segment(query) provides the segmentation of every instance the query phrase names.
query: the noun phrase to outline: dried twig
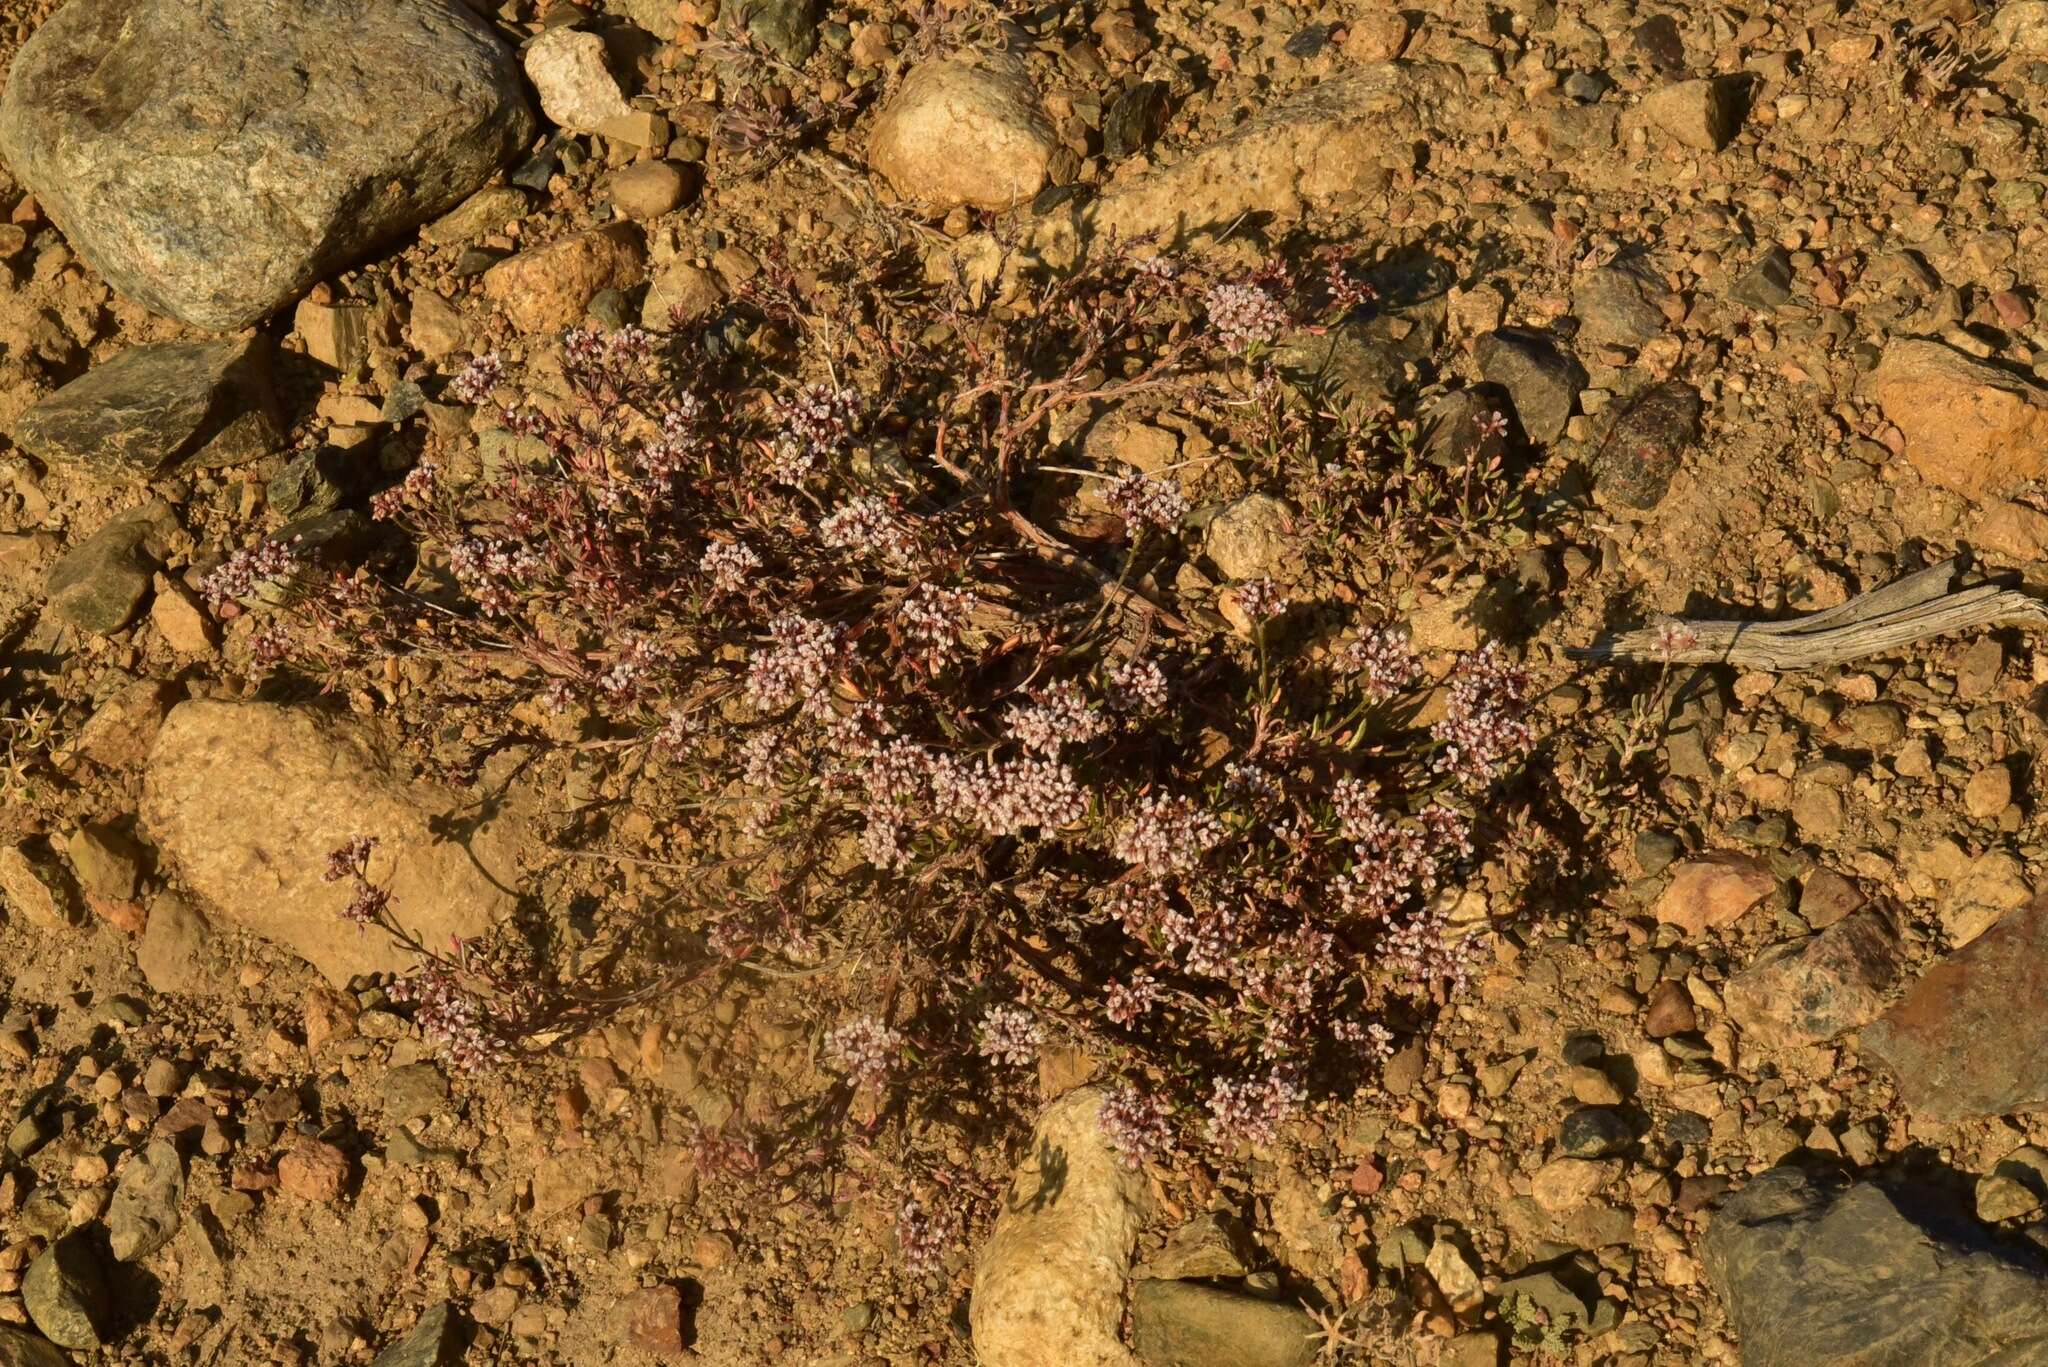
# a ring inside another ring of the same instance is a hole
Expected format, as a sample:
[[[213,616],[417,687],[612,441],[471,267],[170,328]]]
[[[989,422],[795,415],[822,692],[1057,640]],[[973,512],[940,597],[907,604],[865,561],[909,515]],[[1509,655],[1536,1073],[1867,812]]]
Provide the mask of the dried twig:
[[[1744,622],[1673,618],[1654,626],[1618,633],[1570,653],[1574,658],[1685,664],[1727,663],[1753,669],[1787,671],[1820,668],[1904,647],[1925,639],[1983,625],[2005,622],[2048,622],[2048,605],[2018,590],[1994,583],[1959,584],[1961,560],[1952,558],[1821,612],[1780,622]]]

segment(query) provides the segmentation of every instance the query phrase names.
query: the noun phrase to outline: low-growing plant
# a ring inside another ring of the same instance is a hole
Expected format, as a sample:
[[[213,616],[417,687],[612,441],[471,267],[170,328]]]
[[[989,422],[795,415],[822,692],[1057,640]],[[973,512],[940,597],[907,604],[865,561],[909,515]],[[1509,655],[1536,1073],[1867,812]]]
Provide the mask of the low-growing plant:
[[[1109,1075],[1104,1134],[1133,1167],[1191,1145],[1268,1145],[1311,1099],[1348,1093],[1472,977],[1474,942],[1453,918],[1470,871],[1515,825],[1502,788],[1532,746],[1527,677],[1496,643],[1460,657],[1434,682],[1403,636],[1369,616],[1343,625],[1268,578],[1223,587],[1224,631],[1205,602],[1169,587],[1200,545],[1186,528],[1201,492],[1161,473],[1102,468],[1088,486],[1113,530],[1089,541],[1051,531],[1035,511],[1072,473],[1071,421],[1141,397],[1211,416],[1224,443],[1255,393],[1265,422],[1323,449],[1357,432],[1293,411],[1268,357],[1283,333],[1368,302],[1350,275],[1333,267],[1299,290],[1281,269],[1219,283],[1163,258],[1116,254],[1001,313],[963,314],[930,294],[829,287],[773,269],[746,303],[758,343],[740,352],[638,332],[570,331],[559,344],[559,383],[479,355],[447,384],[444,400],[491,406],[544,456],[484,478],[431,459],[375,499],[374,513],[417,547],[408,578],[313,574],[295,548],[271,542],[237,554],[208,581],[215,598],[260,612],[259,659],[344,685],[407,658],[434,664],[446,690],[488,699],[502,736],[545,728],[653,785],[693,874],[675,888],[686,940],[650,946],[686,976],[730,969],[818,973],[822,1060],[839,1085],[771,1127],[745,1119],[703,1135],[702,1170],[735,1176],[822,1169],[861,1153],[905,1172],[899,1242],[912,1272],[936,1267],[977,1193],[918,1155],[901,1120],[1032,1066],[1049,1041],[1078,1045]],[[417,946],[422,970],[398,992],[461,1061],[486,1066],[514,1054],[536,1009],[521,974],[472,948]],[[1388,544],[1324,552],[1391,555],[1437,523],[1383,512],[1409,497],[1382,445],[1354,449],[1342,506]],[[365,925],[393,925],[358,846],[334,863]],[[1285,463],[1243,460],[1245,476],[1279,482]]]

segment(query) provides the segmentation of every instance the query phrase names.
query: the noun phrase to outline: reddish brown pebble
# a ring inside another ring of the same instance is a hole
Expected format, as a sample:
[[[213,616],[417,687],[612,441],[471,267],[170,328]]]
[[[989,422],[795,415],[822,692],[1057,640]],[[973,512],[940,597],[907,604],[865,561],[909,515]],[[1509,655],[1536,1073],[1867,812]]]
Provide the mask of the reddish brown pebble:
[[[145,931],[147,924],[146,912],[139,903],[132,901],[120,901],[88,896],[86,900],[89,907],[99,917],[123,932],[132,935],[140,935]]]
[[[1699,1211],[1729,1189],[1732,1184],[1730,1177],[1718,1175],[1708,1175],[1683,1178],[1679,1183],[1676,1205],[1681,1212],[1692,1213]]]
[[[330,1040],[345,1039],[355,1035],[359,1010],[353,998],[322,985],[307,992],[304,1004],[302,1019],[306,1048],[309,1053],[316,1053]]]
[[[1866,908],[1814,935],[1768,950],[1724,986],[1723,995],[1730,1018],[1754,1041],[1770,1047],[1800,1047],[1836,1037],[1876,1019],[1903,970],[1903,955],[1888,917],[1879,908]]]
[[[1682,983],[1668,979],[1661,982],[1651,991],[1644,1019],[1644,1034],[1653,1039],[1662,1039],[1691,1032],[1697,1028],[1697,1017],[1693,1001]]]
[[[616,1066],[610,1060],[594,1058],[585,1060],[579,1067],[577,1076],[587,1096],[602,1096],[612,1088],[622,1085],[623,1080]]]
[[[1808,874],[1801,888],[1798,906],[1799,915],[1814,930],[1822,929],[1839,921],[1862,906],[1866,899],[1858,885],[1842,875],[1826,868],[1817,868]]]
[[[206,1126],[214,1122],[214,1117],[211,1108],[202,1097],[185,1097],[174,1103],[156,1123],[155,1134],[159,1137],[175,1135]]]
[[[1655,915],[1660,922],[1676,925],[1688,936],[1731,924],[1776,890],[1777,880],[1762,864],[1750,857],[1733,851],[1714,851],[1675,867],[1669,884],[1655,906]]]
[[[667,1284],[642,1289],[627,1298],[628,1340],[633,1346],[650,1353],[674,1356],[685,1352],[682,1297],[678,1289]]]
[[[277,1175],[271,1171],[255,1168],[242,1168],[234,1170],[230,1179],[230,1184],[233,1189],[239,1191],[259,1191],[273,1189],[278,1183]]]
[[[2004,326],[2011,328],[2024,327],[2032,320],[2032,312],[2025,300],[2011,290],[2001,290],[1990,295],[1990,301]]]
[[[2048,996],[2048,897],[2006,913],[1992,928],[1934,965],[1908,993],[1862,1034],[1863,1051],[1884,1062],[1898,1080],[1900,1096],[1916,1124],[2008,1115],[2048,1104],[2048,1014],[2038,1007]]]
[[[587,1099],[578,1088],[564,1088],[555,1094],[553,1102],[558,1122],[564,1130],[575,1130],[579,1128],[588,1107]]]
[[[290,1194],[312,1203],[327,1204],[338,1200],[345,1190],[349,1175],[349,1161],[338,1148],[319,1140],[302,1140],[297,1148],[280,1160],[277,1172],[279,1185]]]

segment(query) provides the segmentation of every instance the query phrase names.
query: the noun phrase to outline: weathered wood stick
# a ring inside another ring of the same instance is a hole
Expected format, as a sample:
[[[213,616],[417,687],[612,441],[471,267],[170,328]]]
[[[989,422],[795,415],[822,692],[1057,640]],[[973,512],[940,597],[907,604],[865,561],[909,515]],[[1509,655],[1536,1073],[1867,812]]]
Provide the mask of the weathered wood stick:
[[[2048,623],[2048,605],[2018,590],[1989,583],[1959,586],[1960,561],[1952,558],[1820,612],[1777,622],[1743,622],[1697,619],[1669,619],[1653,626],[1617,633],[1569,652],[1573,658],[1629,662],[1706,664],[1725,663],[1771,672],[1820,668],[1897,649],[1925,639],[1988,624],[2007,622]]]

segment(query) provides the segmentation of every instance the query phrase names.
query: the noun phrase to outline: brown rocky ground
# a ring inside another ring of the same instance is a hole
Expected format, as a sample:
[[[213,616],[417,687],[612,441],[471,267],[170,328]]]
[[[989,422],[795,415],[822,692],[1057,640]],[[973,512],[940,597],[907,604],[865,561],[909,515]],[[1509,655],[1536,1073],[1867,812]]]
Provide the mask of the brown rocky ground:
[[[282,788],[269,758],[316,742],[230,734],[151,757],[174,701],[252,697],[247,620],[215,620],[193,593],[199,574],[262,532],[390,481],[427,439],[451,462],[504,460],[504,433],[455,405],[391,401],[474,352],[543,353],[551,329],[707,312],[783,254],[920,252],[933,279],[998,310],[1022,271],[1067,262],[1110,230],[1182,233],[1201,260],[1248,269],[1296,228],[1393,263],[1414,307],[1341,358],[1361,393],[1411,418],[1482,379],[1506,386],[1540,491],[1499,564],[1433,564],[1400,603],[1425,651],[1508,635],[1543,680],[1552,790],[1579,818],[1556,890],[1523,899],[1505,869],[1477,870],[1459,916],[1487,944],[1486,972],[1359,1095],[1320,1107],[1269,1150],[1177,1162],[1120,1196],[1145,1213],[1130,1327],[1145,1362],[1303,1362],[1302,1318],[1200,1301],[1196,1281],[1325,1315],[1331,1361],[1661,1363],[1843,1361],[1852,1348],[1785,1328],[1800,1306],[1856,1306],[1878,1274],[1792,1269],[1740,1235],[1789,1208],[1716,1204],[1782,1163],[1905,1184],[1967,1230],[1944,1237],[1998,1266],[2000,1320],[1981,1343],[1941,1338],[1965,1290],[1931,1270],[1869,1320],[1925,1319],[1902,1362],[1974,1362],[1987,1343],[2042,1353],[2048,1296],[2025,1262],[2042,1214],[2043,987],[2033,963],[2046,661],[2020,626],[1911,645],[1813,674],[1579,663],[1566,650],[1659,613],[1770,618],[1828,607],[1962,550],[2035,584],[2048,548],[2048,325],[2042,324],[2048,9],[2039,2],[1730,7],[1581,2],[858,9],[649,0],[548,8],[510,0],[488,18],[506,38],[602,30],[619,91],[563,46],[560,72],[534,68],[553,164],[529,164],[244,332],[275,348],[273,425],[222,462],[135,473],[36,451],[24,413],[140,344],[211,337],[113,291],[19,183],[0,202],[0,552],[0,912],[0,1324],[77,1333],[75,1361],[117,1363],[803,1363],[1072,1362],[1039,1340],[971,1342],[975,1249],[964,1242],[935,1279],[899,1275],[889,1192],[861,1172],[838,1178],[827,1204],[698,1172],[697,1129],[818,1089],[816,985],[763,979],[633,1004],[516,1072],[467,1077],[446,1066],[369,974],[388,969],[359,938],[304,924],[308,869],[272,865],[279,849],[314,850],[374,801],[427,828],[444,796],[416,754],[351,742]],[[665,821],[560,756],[505,787],[521,871],[573,946],[578,899],[659,899],[675,870],[573,854],[645,846]],[[1087,1059],[1048,1050],[1036,1081],[927,1141],[969,1181],[1000,1184],[1036,1110],[1088,1077]],[[1010,48],[963,83],[963,115],[920,124],[908,75],[947,50]],[[415,722],[436,703],[398,674],[341,700],[360,719]],[[409,899],[457,930],[478,900],[429,862]],[[1502,326],[1546,337],[1584,376],[1519,363]],[[156,501],[129,540],[93,542],[111,520]],[[56,7],[16,7],[6,56]],[[43,1363],[28,1339],[0,1338],[0,1363]],[[88,1266],[62,1287],[57,1249]]]

